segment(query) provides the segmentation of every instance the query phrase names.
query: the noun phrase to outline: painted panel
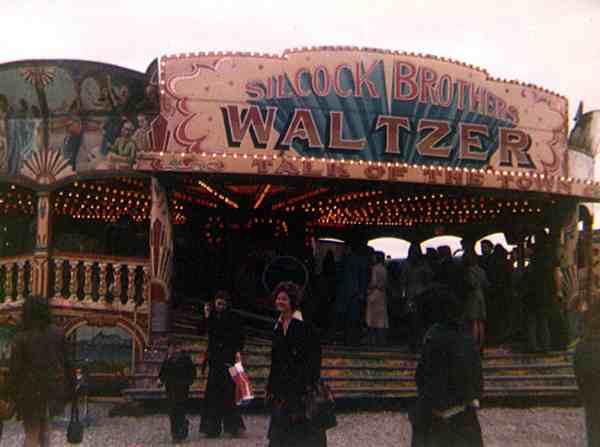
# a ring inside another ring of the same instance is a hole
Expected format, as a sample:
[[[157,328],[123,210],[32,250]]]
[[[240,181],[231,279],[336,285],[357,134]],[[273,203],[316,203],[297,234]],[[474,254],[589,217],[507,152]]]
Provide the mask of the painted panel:
[[[109,65],[82,61],[23,61],[0,66],[0,174],[15,176],[22,175],[42,184],[51,183],[79,172],[94,170],[128,170],[132,168],[136,154],[149,148],[150,123],[158,113],[158,100],[156,86],[147,86],[144,74]]]
[[[438,58],[380,52],[337,49],[287,51],[282,57],[193,55],[162,58],[161,63],[162,114],[171,137],[162,149],[168,152],[191,152],[268,153],[272,151],[291,151],[300,156],[358,160],[387,161],[478,168],[486,167],[543,172],[554,175],[565,175],[567,102],[564,97],[530,86],[494,80],[483,70]]]

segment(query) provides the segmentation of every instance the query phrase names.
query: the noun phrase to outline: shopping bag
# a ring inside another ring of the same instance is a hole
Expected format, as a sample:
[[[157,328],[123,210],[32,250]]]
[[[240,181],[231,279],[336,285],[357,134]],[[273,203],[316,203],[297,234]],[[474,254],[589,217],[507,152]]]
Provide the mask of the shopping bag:
[[[253,388],[249,378],[245,372],[242,363],[238,361],[235,365],[229,368],[229,372],[235,385],[235,403],[239,406],[245,405],[254,399]]]

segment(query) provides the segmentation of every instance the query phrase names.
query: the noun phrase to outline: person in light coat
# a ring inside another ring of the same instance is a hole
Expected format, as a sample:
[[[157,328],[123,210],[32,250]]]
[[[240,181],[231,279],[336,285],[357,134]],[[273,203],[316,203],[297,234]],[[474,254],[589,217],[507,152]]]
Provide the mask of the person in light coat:
[[[375,262],[371,270],[371,277],[368,290],[366,314],[366,322],[368,329],[369,345],[384,345],[386,342],[386,332],[389,325],[387,306],[386,288],[387,284],[387,270],[384,264],[384,253],[380,252],[376,252],[374,256]]]

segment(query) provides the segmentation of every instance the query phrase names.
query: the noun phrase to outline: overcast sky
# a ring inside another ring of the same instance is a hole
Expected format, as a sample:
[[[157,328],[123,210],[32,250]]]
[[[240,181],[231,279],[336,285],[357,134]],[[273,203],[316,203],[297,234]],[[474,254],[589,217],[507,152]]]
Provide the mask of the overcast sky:
[[[487,69],[492,76],[533,83],[568,96],[571,118],[579,101],[584,100],[585,110],[600,109],[600,88],[596,88],[600,73],[600,0],[455,1],[333,0],[261,1],[257,0],[129,1],[102,0],[94,3],[78,0],[53,1],[3,0],[0,31],[0,60],[7,61],[29,58],[77,58],[108,62],[143,71],[154,58],[163,54],[213,50],[281,53],[286,48],[317,45],[353,45],[432,54],[452,58]]]

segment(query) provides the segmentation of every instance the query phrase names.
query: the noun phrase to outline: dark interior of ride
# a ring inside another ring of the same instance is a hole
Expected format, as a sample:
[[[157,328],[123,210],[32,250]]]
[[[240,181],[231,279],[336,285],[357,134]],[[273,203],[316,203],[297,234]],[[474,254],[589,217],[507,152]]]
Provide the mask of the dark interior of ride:
[[[547,226],[551,227],[567,200],[548,194],[532,194],[449,186],[285,177],[177,174],[160,177],[169,194],[175,251],[172,300],[175,313],[200,316],[200,304],[223,288],[232,294],[234,307],[246,314],[248,322],[259,334],[269,330],[275,315],[270,294],[278,280],[293,280],[305,286],[305,314],[315,316],[316,323],[325,328],[330,322],[332,313],[320,304],[334,300],[332,289],[324,286],[321,276],[323,258],[316,255],[316,241],[324,236],[354,243],[384,236],[419,242],[434,236],[453,235],[473,241],[493,232],[503,232],[511,244]],[[149,258],[148,227],[151,204],[149,179],[118,177],[74,182],[53,193],[53,244],[56,251],[96,253],[114,256]],[[30,250],[23,241],[33,240],[35,232],[34,193],[22,187],[4,184],[0,204],[5,230],[0,227],[1,256]],[[409,327],[405,315],[395,315],[396,338],[405,337]],[[17,240],[24,246],[15,247]]]

